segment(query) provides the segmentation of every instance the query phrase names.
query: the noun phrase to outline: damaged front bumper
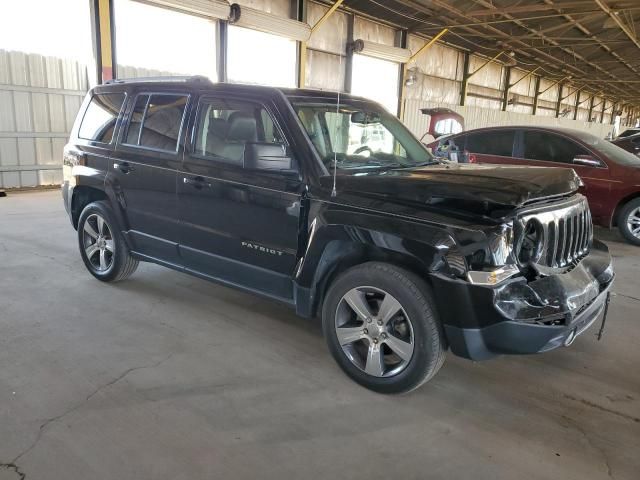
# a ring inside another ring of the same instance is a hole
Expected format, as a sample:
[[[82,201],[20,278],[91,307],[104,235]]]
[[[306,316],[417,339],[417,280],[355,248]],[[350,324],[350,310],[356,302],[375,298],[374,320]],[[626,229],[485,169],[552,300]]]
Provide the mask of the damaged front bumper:
[[[591,251],[570,271],[529,281],[522,277],[516,277],[494,286],[473,285],[466,282],[438,276],[433,278],[437,298],[446,295],[451,301],[439,305],[445,332],[451,351],[457,355],[475,360],[487,359],[500,354],[529,354],[548,351],[570,343],[596,321],[604,309],[614,276],[611,257],[605,244],[594,240]]]

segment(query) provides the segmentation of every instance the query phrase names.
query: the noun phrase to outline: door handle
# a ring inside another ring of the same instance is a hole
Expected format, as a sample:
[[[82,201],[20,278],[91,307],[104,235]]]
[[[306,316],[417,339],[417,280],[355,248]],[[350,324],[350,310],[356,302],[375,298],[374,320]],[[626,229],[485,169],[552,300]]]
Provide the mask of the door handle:
[[[134,170],[134,168],[127,162],[118,163],[120,162],[114,162],[113,167],[114,169],[119,170],[123,173],[127,174]]]
[[[183,183],[186,185],[190,185],[193,187],[197,189],[203,189],[201,188],[205,187],[211,188],[211,184],[208,182],[206,182],[204,178],[200,176],[197,176],[193,178],[183,177]]]

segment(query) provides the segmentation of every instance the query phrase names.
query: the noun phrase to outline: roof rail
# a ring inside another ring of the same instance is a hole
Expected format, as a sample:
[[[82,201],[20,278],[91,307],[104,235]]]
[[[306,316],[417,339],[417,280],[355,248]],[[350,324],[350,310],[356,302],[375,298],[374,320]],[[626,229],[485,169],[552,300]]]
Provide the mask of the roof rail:
[[[196,75],[194,76],[167,76],[147,77],[116,79],[111,79],[104,82],[105,85],[111,84],[134,83],[166,82],[171,82],[175,83],[177,82],[188,83],[192,82],[199,83],[212,83],[210,79],[201,75]]]

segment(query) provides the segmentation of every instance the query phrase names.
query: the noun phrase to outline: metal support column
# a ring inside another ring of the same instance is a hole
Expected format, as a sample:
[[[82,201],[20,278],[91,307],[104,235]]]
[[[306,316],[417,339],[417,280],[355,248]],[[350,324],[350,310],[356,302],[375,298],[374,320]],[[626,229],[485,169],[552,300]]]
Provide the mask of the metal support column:
[[[502,111],[506,111],[508,103],[508,100],[509,90],[511,86],[510,84],[512,67],[506,67],[505,75],[504,88],[502,102]]]
[[[296,73],[296,84],[298,88],[304,88],[306,80],[307,48],[307,42],[298,42],[297,47],[297,63],[298,67]],[[305,22],[307,21],[307,0],[297,0],[295,3],[295,17],[298,21]]]
[[[573,120],[577,120],[578,110],[579,109],[581,93],[582,93],[581,90],[579,90],[576,95],[576,99],[574,111]]]
[[[532,110],[532,115],[536,115],[538,103],[538,101],[540,93],[540,89],[541,77],[536,75],[535,90],[533,105]]]
[[[344,91],[351,94],[352,86],[353,58],[353,50],[350,48],[346,48],[345,66],[344,81]],[[347,36],[345,44],[348,45],[352,45],[354,41],[354,14],[350,13],[347,18]]]
[[[558,118],[560,114],[561,103],[563,98],[562,95],[564,84],[563,82],[560,82],[558,86],[558,94],[556,104],[555,113],[555,117]]]
[[[405,83],[408,70],[405,63],[399,70],[398,79],[399,79],[398,86],[398,95],[397,114],[402,121],[404,113],[405,92],[406,88]],[[408,48],[408,31],[403,29],[399,31],[397,36],[396,45],[401,48]]]
[[[470,55],[468,52],[464,52],[463,65],[463,78],[461,87],[460,102],[460,106],[464,106],[466,102],[467,94],[468,80],[470,59]]]
[[[217,31],[216,54],[217,74],[219,82],[227,82],[228,78],[227,73],[227,62],[228,40],[228,22],[221,20],[217,22]]]
[[[100,84],[117,77],[116,66],[115,32],[114,11],[113,0],[92,0],[90,4],[92,40],[93,48],[93,54],[96,61],[96,75],[97,83]]]
[[[588,114],[588,122],[592,122],[592,118],[594,107],[595,102],[595,98],[596,94],[594,94],[591,96]]]

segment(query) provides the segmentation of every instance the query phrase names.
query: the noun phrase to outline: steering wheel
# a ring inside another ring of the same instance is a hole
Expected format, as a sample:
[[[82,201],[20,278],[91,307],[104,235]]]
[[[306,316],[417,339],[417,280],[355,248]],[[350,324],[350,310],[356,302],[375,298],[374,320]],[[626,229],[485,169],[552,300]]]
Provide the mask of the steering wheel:
[[[374,153],[373,152],[371,148],[369,146],[365,145],[360,147],[354,151],[354,155],[357,155],[363,152],[368,151],[369,151],[370,155]]]

